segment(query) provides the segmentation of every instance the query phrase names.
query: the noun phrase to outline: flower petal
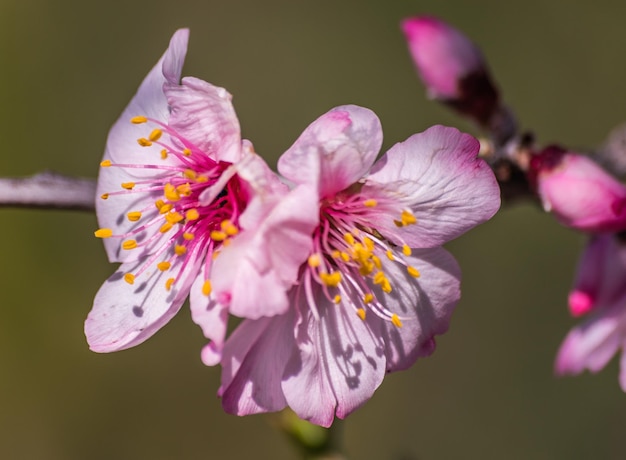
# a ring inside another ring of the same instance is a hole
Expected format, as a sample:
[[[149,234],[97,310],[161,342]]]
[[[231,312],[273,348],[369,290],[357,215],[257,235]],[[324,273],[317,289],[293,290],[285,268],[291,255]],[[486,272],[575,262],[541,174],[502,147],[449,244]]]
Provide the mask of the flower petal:
[[[222,252],[215,262],[214,269],[213,286],[218,299],[227,299],[230,312],[235,315],[252,319],[284,313],[290,307],[286,293],[296,281],[299,269],[309,255],[312,247],[311,233],[318,222],[319,214],[317,194],[309,186],[300,186],[283,196],[272,194],[259,194],[254,197],[241,217],[242,232]]]
[[[184,77],[181,85],[173,84],[165,84],[164,91],[171,109],[169,121],[169,126],[197,148],[206,153],[214,160],[235,163],[240,159],[242,151],[242,143],[240,135],[240,126],[231,101],[232,96],[224,89],[193,77]]]
[[[144,116],[166,123],[169,117],[168,103],[163,92],[163,86],[166,82],[177,83],[180,78],[183,64],[187,49],[189,29],[179,29],[171,39],[168,49],[143,81],[134,97],[109,132],[104,158],[110,160],[114,163],[138,163],[137,158],[142,158],[149,153],[155,160],[163,164],[167,164],[175,159],[160,160],[159,152],[160,148],[155,145],[148,147],[142,147],[136,142],[139,137],[146,137],[146,130],[145,125],[133,125],[130,120],[136,116]],[[154,170],[142,169],[133,169],[128,173],[139,177],[154,174]],[[144,164],[148,161],[138,161]]]
[[[573,375],[581,373],[585,369],[595,373],[602,369],[617,352],[622,344],[621,332],[626,324],[626,320],[623,310],[623,303],[626,299],[622,299],[622,304],[608,310],[601,311],[581,325],[571,330],[562,344],[558,352],[555,365],[556,375]]]
[[[144,260],[137,262],[123,264],[104,284],[96,295],[93,307],[85,322],[85,333],[91,350],[98,352],[109,352],[122,350],[138,345],[153,335],[177,313],[188,294],[197,270],[198,253],[190,255],[186,266],[181,262],[173,264],[169,271],[160,271],[150,266],[132,285],[123,280],[126,273],[135,273],[138,268],[144,265]],[[167,278],[179,278],[168,291],[165,286]]]
[[[279,172],[289,180],[297,184],[309,183],[318,186],[320,197],[330,196],[348,187],[363,177],[372,165],[380,149],[382,142],[382,131],[379,120],[375,114],[368,109],[352,105],[347,105],[334,108],[309,125],[298,139],[281,157],[278,162]]]
[[[222,364],[222,379],[218,395],[222,397],[222,403],[225,411],[237,415],[244,415],[282,410],[287,404],[280,385],[280,381],[287,361],[295,349],[293,334],[293,312],[289,313],[271,318],[262,318],[258,320],[246,320],[241,323],[228,339],[223,351]]]
[[[398,216],[381,214],[373,215],[372,227],[390,239],[396,234],[400,234],[402,241],[412,247],[422,248],[438,246],[460,235],[471,228],[491,218],[497,211],[500,205],[500,192],[494,174],[486,163],[477,156],[479,145],[476,139],[453,128],[434,126],[422,133],[411,136],[407,140],[392,147],[381,160],[375,164],[361,192],[365,195],[377,196],[381,193],[411,210],[417,219],[417,224],[398,229],[394,223]]]
[[[384,328],[381,332],[384,337],[388,372],[403,370],[408,368],[420,357],[427,357],[435,350],[435,336],[446,332],[453,312],[460,297],[460,285],[461,271],[454,257],[442,248],[414,250],[412,256],[403,258],[407,263],[419,271],[420,276],[416,279],[409,275],[402,265],[388,261],[383,261],[383,268],[393,287],[389,294],[385,293],[377,286],[372,286],[377,297],[389,311],[396,313],[402,320],[402,327],[398,328],[388,321],[384,321]]]

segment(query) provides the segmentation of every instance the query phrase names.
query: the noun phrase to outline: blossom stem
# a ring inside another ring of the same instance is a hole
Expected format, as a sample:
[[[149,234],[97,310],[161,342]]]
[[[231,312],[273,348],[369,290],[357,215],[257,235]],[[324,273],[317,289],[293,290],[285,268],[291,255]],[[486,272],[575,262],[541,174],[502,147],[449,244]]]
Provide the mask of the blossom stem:
[[[95,211],[95,202],[96,184],[95,179],[71,177],[49,171],[45,171],[29,177],[21,178],[0,178],[0,207],[33,208],[46,209]]]
[[[300,419],[296,414],[289,410],[285,410],[279,416],[277,426],[285,433],[300,452],[304,460],[348,460],[342,451],[342,428],[343,422],[339,420],[335,420],[333,424],[328,428],[321,427]]]

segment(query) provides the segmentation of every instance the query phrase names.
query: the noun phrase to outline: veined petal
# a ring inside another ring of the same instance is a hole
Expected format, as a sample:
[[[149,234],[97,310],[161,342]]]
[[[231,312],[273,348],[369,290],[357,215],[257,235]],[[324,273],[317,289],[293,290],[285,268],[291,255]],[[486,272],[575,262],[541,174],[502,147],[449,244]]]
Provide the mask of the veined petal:
[[[375,114],[368,109],[352,105],[335,107],[308,126],[298,139],[280,158],[278,164],[279,172],[289,180],[297,184],[313,184],[318,187],[321,198],[329,196],[350,186],[364,176],[374,162],[382,143],[382,131],[379,120]]]
[[[332,424],[335,414],[340,418],[344,418],[359,407],[371,397],[384,378],[386,367],[384,345],[379,335],[372,332],[368,324],[360,319],[354,312],[337,306],[325,299],[322,295],[318,295],[319,321],[308,311],[298,326],[296,339],[299,353],[293,355],[285,371],[282,386],[287,402],[299,417],[319,425],[327,427]],[[302,310],[309,309],[303,305]]]
[[[177,83],[180,78],[183,64],[186,53],[189,34],[189,29],[180,29],[172,37],[168,49],[143,81],[134,97],[109,132],[104,158],[110,160],[114,163],[136,163],[138,158],[142,158],[149,150],[155,159],[159,159],[159,150],[157,146],[147,147],[142,147],[137,143],[137,139],[143,136],[142,127],[130,123],[131,118],[138,116],[145,116],[166,123],[169,117],[168,103],[163,91],[163,86],[166,82]],[[134,169],[130,174],[141,176],[154,173],[152,171],[143,169]],[[159,160],[161,164],[169,164],[173,159]]]
[[[384,261],[384,269],[394,288],[390,293],[385,293],[378,287],[373,287],[377,297],[386,308],[402,317],[403,326],[399,328],[387,321],[383,322],[374,315],[369,315],[382,323],[384,328],[381,332],[384,338],[388,372],[403,370],[408,368],[420,357],[427,357],[435,350],[435,336],[446,332],[453,312],[460,297],[460,285],[461,271],[454,257],[442,248],[414,250],[412,256],[404,258],[406,262],[421,273],[418,279],[411,277],[401,265]]]
[[[238,316],[254,319],[261,317],[284,313],[290,307],[286,293],[297,279],[299,268],[309,256],[312,246],[311,234],[318,223],[319,214],[317,195],[314,190],[307,186],[300,186],[283,196],[261,194],[254,197],[241,217],[240,221],[243,231],[222,252],[215,262],[213,285],[217,298],[227,302],[231,313]]]
[[[293,333],[293,311],[286,314],[270,318],[243,321],[228,339],[224,348],[222,362],[222,379],[218,395],[222,397],[222,403],[225,411],[237,415],[245,415],[257,413],[277,411],[287,406],[280,384],[281,379],[287,361],[295,349]]]
[[[394,223],[396,216],[381,214],[373,216],[372,227],[390,239],[398,232],[409,247],[421,248],[438,246],[458,236],[478,224],[485,222],[496,213],[500,205],[500,191],[493,172],[483,160],[477,157],[479,145],[476,139],[453,128],[434,126],[422,133],[411,136],[407,140],[392,147],[374,166],[362,190],[363,195],[376,196],[381,193],[411,210],[418,223],[398,229]]]
[[[242,147],[240,133],[240,127],[231,101],[232,97],[227,90],[193,77],[184,77],[181,85],[173,84],[165,84],[164,91],[171,109],[169,125],[197,148],[207,153],[213,160],[234,163],[240,159],[242,152]]]
[[[137,278],[133,284],[129,284],[124,278],[125,274],[132,274],[145,262],[123,264],[104,284],[95,297],[94,305],[85,322],[85,333],[91,350],[98,352],[109,352],[123,350],[139,344],[148,339],[170,320],[178,311],[188,294],[197,269],[198,254],[185,266],[176,262],[168,272],[161,271],[151,267],[151,272]],[[165,286],[167,278],[179,278],[168,291]]]
[[[622,299],[622,303],[608,310],[599,311],[587,321],[570,331],[560,348],[556,359],[555,370],[558,375],[573,375],[581,373],[585,369],[595,373],[602,369],[617,352],[622,345],[623,338],[621,333],[626,325],[626,320],[623,309],[623,303],[626,299]]]

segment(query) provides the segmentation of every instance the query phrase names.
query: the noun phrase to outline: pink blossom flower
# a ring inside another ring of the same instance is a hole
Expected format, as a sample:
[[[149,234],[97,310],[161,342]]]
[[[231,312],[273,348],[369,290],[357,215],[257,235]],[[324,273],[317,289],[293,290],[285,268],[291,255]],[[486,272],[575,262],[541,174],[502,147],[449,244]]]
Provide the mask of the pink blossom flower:
[[[622,388],[626,392],[626,356],[623,352],[626,347],[626,246],[617,235],[603,234],[592,237],[580,260],[575,284],[570,297],[570,309],[575,317],[590,312],[589,318],[582,324],[574,328],[567,336],[561,346],[556,359],[555,370],[558,375],[574,375],[580,373],[586,369],[595,373],[602,369],[615,354],[622,350],[619,381]]]
[[[443,100],[459,111],[474,118],[482,125],[488,125],[499,104],[498,92],[492,83],[482,54],[472,41],[459,31],[439,19],[424,16],[405,19],[401,24],[415,65],[422,80],[426,86],[430,97]]]
[[[91,349],[98,352],[116,351],[137,345],[151,336],[174,316],[190,293],[193,316],[218,351],[225,334],[228,299],[221,299],[212,294],[212,262],[231,241],[236,240],[245,220],[247,205],[254,203],[255,213],[267,213],[272,208],[275,196],[288,192],[253,150],[250,142],[241,139],[239,126],[228,91],[192,77],[180,78],[188,41],[188,30],[180,30],[175,33],[165,54],[144,80],[128,106],[110,131],[98,181],[97,215],[101,228],[95,234],[103,239],[110,262],[121,262],[121,267],[101,286],[85,324],[85,332]]]
[[[588,157],[570,152],[555,146],[549,146],[531,160],[531,173],[530,177],[536,188],[545,210],[552,213],[563,225],[587,232],[614,232],[626,229],[626,187],[619,182]]]
[[[328,427],[336,416],[344,418],[371,397],[386,373],[409,368],[417,358],[430,355],[435,349],[435,336],[445,332],[460,294],[460,272],[454,258],[439,246],[491,217],[499,207],[499,190],[491,169],[477,156],[479,142],[455,129],[437,126],[395,145],[374,165],[383,138],[379,119],[369,110],[352,105],[334,108],[310,125],[279,161],[279,171],[295,188],[301,199],[284,205],[286,218],[265,230],[267,235],[286,226],[279,239],[266,242],[266,252],[289,251],[293,260],[303,260],[297,282],[288,293],[292,306],[283,313],[244,320],[226,341],[222,357],[223,375],[219,393],[226,411],[239,415],[280,410],[289,405],[301,418]],[[222,253],[224,257],[238,245],[236,241]],[[292,244],[304,236],[308,244]],[[298,203],[315,203],[303,210]]]

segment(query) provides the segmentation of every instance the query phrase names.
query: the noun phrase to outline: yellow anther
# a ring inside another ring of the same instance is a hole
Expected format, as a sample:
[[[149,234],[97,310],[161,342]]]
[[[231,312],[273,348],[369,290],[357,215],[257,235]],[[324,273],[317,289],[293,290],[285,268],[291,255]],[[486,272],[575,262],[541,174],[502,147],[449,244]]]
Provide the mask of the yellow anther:
[[[415,224],[417,223],[417,219],[415,217],[411,212],[407,210],[403,210],[401,214],[401,221],[404,226],[409,225]]]
[[[163,224],[159,230],[161,233],[165,233],[169,231],[173,226],[174,224],[170,222],[167,222]]]
[[[185,240],[190,241],[194,239],[195,237],[196,236],[192,233],[186,232],[182,235]]]
[[[308,265],[312,268],[316,268],[320,266],[321,264],[321,258],[319,254],[313,254],[309,256],[308,261]]]
[[[190,149],[186,148],[182,151],[182,152],[184,156],[190,156],[192,153]]]
[[[174,206],[172,204],[168,203],[166,204],[165,204],[159,208],[159,213],[162,214],[166,214],[173,209]]]
[[[108,238],[112,236],[113,234],[112,229],[108,228],[100,228],[94,232],[94,235],[98,238]]]
[[[176,189],[181,195],[185,196],[189,196],[191,193],[191,187],[189,183],[185,183],[176,187]]]
[[[371,293],[366,293],[363,298],[363,302],[366,304],[367,304],[371,303],[374,299],[374,295]]]
[[[333,301],[335,304],[339,304],[341,301],[341,296],[338,294],[334,296]]]
[[[182,245],[176,245],[174,249],[176,255],[181,256],[187,253],[187,247]]]
[[[131,190],[135,187],[135,183],[133,182],[126,182],[121,184],[121,187],[127,190]]]
[[[337,259],[341,257],[341,252],[338,250],[333,250],[331,253],[331,257],[335,259]]]
[[[158,210],[162,210],[161,209],[165,204],[165,202],[161,199],[159,199],[155,201],[155,205]]]
[[[409,256],[412,254],[412,250],[411,249],[408,245],[404,244],[402,250],[403,254],[408,257]]]
[[[365,261],[365,262],[360,263],[359,272],[362,276],[366,276],[373,272],[374,268],[375,268],[373,263],[369,261]]]
[[[381,285],[381,289],[386,293],[390,293],[392,291],[392,287],[389,281],[385,278],[382,283]]]
[[[343,261],[347,263],[348,262],[352,259],[351,258],[349,254],[345,252],[341,252],[340,254]]]
[[[100,164],[101,167],[110,167],[112,164],[113,163],[109,160],[103,160]]]
[[[351,233],[347,233],[343,235],[344,240],[349,244],[352,245],[354,245],[355,241],[354,237]]]
[[[101,199],[106,200],[109,198],[109,193],[103,193],[100,197]]]
[[[135,275],[134,275],[131,273],[126,273],[124,276],[124,280],[129,284],[131,285],[134,284],[135,279]]]
[[[148,137],[150,141],[155,142],[159,140],[162,134],[162,132],[161,130],[157,128],[152,131]]]
[[[121,245],[124,250],[129,250],[133,249],[137,247],[137,243],[136,240],[126,240]]]
[[[216,260],[218,256],[219,256],[221,251],[215,251],[212,255],[212,260]]]
[[[168,183],[164,186],[164,195],[167,200],[174,202],[180,200],[180,196],[178,192],[172,184]]]
[[[226,233],[222,231],[213,230],[215,231],[211,231],[210,236],[214,241],[224,241],[227,237]]]
[[[363,240],[363,242],[365,246],[369,251],[373,251],[375,247],[375,245],[373,241],[368,237],[364,237]]]
[[[204,183],[208,181],[208,177],[204,176],[199,176],[196,178],[196,182],[200,183]]]
[[[171,263],[167,261],[163,261],[157,264],[157,268],[161,271],[165,271],[169,269],[171,267]]]
[[[394,224],[398,227],[403,227],[404,225],[402,221],[396,220],[394,218]]]
[[[129,221],[134,222],[138,221],[141,218],[142,214],[142,213],[138,211],[133,211],[135,212],[131,212],[127,213],[127,217]]]
[[[223,244],[224,248],[225,247],[229,246],[232,242],[232,240],[228,238],[224,240],[222,244]]]
[[[194,170],[190,169],[186,169],[183,173],[184,177],[185,177],[191,180],[195,180],[197,176],[196,172]]]
[[[377,200],[373,199],[368,199],[363,202],[363,203],[365,207],[375,207],[377,204]]]
[[[221,222],[220,226],[222,230],[223,231],[229,236],[233,236],[238,234],[239,233],[239,229],[229,220],[225,220]]]
[[[212,290],[212,286],[210,280],[205,280],[202,287],[202,292],[205,296],[209,296],[211,294]]]
[[[407,266],[407,270],[408,274],[415,278],[416,278],[420,277],[420,272],[416,268],[411,266]]]
[[[387,256],[389,260],[394,261],[395,259],[393,254],[391,250],[387,250],[386,252],[386,256]]]
[[[193,221],[198,219],[200,215],[199,214],[198,210],[194,208],[193,208],[186,211],[185,217],[187,220],[188,221]]]
[[[397,314],[392,314],[391,319],[392,324],[400,329],[403,325],[400,319]]]
[[[138,144],[143,147],[148,147],[152,145],[152,142],[148,139],[144,138],[140,138],[138,139],[137,140]]]
[[[374,284],[381,284],[386,278],[383,272],[382,271],[378,271],[373,277],[373,280]]]
[[[168,153],[166,149],[162,149],[160,153],[161,159],[166,160],[168,156]]]
[[[320,277],[322,281],[326,286],[331,287],[337,287],[341,281],[342,277],[340,272],[334,272],[330,273],[320,273]]]
[[[356,312],[360,319],[364,321],[365,321],[366,317],[366,310],[362,308],[358,308]]]
[[[165,286],[167,291],[170,291],[173,284],[175,282],[175,278],[170,278],[166,280]]]
[[[170,222],[174,224],[181,222],[184,218],[184,216],[177,212],[170,212],[165,215],[166,222]]]
[[[375,267],[380,270],[382,269],[382,263],[379,257],[375,255],[372,255],[372,262],[373,262]]]
[[[140,124],[145,123],[148,121],[147,117],[143,116],[136,116],[130,119],[131,123],[136,124]]]

